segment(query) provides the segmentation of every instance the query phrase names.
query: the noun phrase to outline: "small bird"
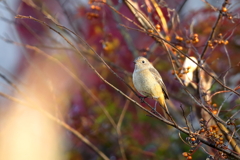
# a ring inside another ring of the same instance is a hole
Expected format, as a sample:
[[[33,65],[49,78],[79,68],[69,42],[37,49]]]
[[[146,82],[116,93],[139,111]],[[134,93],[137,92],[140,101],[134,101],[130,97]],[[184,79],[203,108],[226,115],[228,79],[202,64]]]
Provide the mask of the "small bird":
[[[165,110],[164,115],[166,111],[169,115],[169,112],[165,102],[165,99],[169,99],[169,96],[165,85],[159,73],[148,60],[144,57],[140,57],[142,56],[138,57],[134,60],[135,66],[135,68],[132,76],[134,86],[139,93],[140,93],[145,97],[151,97],[155,99],[164,109],[165,107]],[[156,103],[154,108],[155,110],[156,108]],[[166,114],[165,117],[166,119]]]

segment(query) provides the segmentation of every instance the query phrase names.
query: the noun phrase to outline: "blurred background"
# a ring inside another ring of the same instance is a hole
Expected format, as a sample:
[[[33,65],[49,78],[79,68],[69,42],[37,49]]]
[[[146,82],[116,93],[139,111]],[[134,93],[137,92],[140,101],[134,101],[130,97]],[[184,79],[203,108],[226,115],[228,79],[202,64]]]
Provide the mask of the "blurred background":
[[[15,19],[16,15],[31,16],[47,23],[71,42],[87,59],[104,78],[127,95],[139,102],[141,102],[124,83],[111,73],[95,54],[76,34],[89,44],[107,63],[116,73],[132,86],[131,75],[134,69],[133,62],[134,58],[140,55],[147,55],[150,60],[161,74],[170,94],[171,100],[170,106],[178,106],[169,110],[180,113],[173,116],[178,118],[180,125],[185,125],[184,120],[181,116],[180,103],[188,114],[198,117],[197,113],[192,113],[192,109],[195,105],[172,75],[172,67],[167,54],[163,47],[146,34],[135,30],[136,26],[108,6],[100,2],[77,0],[1,0],[0,5],[0,49],[0,77],[1,102],[0,111],[0,159],[13,160],[17,159],[72,160],[93,160],[101,158],[92,147],[83,142],[82,135],[111,160],[132,159],[162,159],[166,160],[183,159],[182,153],[188,151],[191,147],[182,141],[187,137],[175,129],[155,119],[129,101],[101,80],[87,64],[78,52],[58,34],[47,27],[31,19]],[[199,43],[194,46],[195,52],[191,51],[184,47],[183,51],[191,56],[198,54],[206,43],[212,28],[217,18],[217,12],[201,0],[181,0],[163,1],[158,1],[169,26],[169,31],[166,35],[172,43],[176,44],[175,38],[177,34],[186,39],[195,33],[199,36]],[[232,0],[229,9],[233,16],[233,20],[226,18],[222,20],[218,33],[222,33],[229,42],[226,54],[226,47],[220,46],[213,51],[208,51],[205,59],[217,75],[221,75],[228,67],[232,68],[225,78],[230,88],[239,85],[239,70],[237,66],[240,61],[238,53],[240,45],[240,28],[236,27],[239,22],[239,2]],[[154,8],[149,5],[150,0],[142,0],[137,2],[144,12],[155,24],[159,23]],[[113,0],[106,2],[131,20],[137,21],[122,1]],[[209,149],[208,152],[200,148],[193,153],[193,158],[197,160],[205,159],[215,151]],[[210,0],[210,4],[217,8],[221,7],[223,0]],[[237,97],[233,96],[229,100],[230,106],[235,106],[240,103]],[[213,99],[214,103],[221,104],[225,97],[220,95]],[[55,25],[59,24],[75,32],[75,35]],[[174,27],[171,23],[176,12],[179,16],[174,19]],[[146,99],[150,104],[155,105],[153,99]],[[219,90],[218,85],[212,91]],[[223,112],[223,117],[228,115]],[[184,61],[183,56],[180,62]]]

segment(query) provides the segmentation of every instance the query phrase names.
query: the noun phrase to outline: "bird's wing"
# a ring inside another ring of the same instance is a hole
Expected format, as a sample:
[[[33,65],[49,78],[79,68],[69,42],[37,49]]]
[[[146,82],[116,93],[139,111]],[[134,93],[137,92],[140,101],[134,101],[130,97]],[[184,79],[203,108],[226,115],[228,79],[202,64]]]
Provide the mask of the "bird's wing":
[[[149,69],[152,74],[153,74],[155,78],[162,88],[163,91],[166,99],[169,99],[169,96],[165,85],[160,74],[159,73],[155,68],[151,68]]]

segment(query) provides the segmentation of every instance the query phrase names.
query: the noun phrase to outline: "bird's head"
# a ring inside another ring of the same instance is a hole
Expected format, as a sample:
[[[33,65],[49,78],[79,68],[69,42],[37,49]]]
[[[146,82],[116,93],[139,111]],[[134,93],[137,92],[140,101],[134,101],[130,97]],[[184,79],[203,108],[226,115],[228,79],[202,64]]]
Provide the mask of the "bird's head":
[[[140,70],[147,69],[152,67],[152,64],[148,61],[149,60],[144,57],[140,57],[142,56],[138,57],[134,60],[135,68],[135,70]]]

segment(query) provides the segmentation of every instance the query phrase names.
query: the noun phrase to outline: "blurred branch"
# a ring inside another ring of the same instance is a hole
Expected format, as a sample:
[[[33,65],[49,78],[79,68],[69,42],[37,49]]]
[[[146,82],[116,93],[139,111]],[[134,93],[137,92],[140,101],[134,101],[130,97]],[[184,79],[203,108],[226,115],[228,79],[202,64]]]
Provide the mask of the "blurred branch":
[[[19,92],[19,90],[15,84],[4,75],[1,73],[0,72],[0,77],[11,86],[17,91]]]
[[[145,18],[145,14],[141,12],[143,11],[139,10],[138,3],[136,2],[131,1],[133,0],[124,0],[125,3],[136,18],[143,28],[144,27],[147,31],[147,29],[151,29],[153,28],[153,24]]]
[[[123,120],[129,105],[129,102],[131,101],[126,101],[125,105],[124,106],[119,119],[117,125],[118,130],[120,131]],[[130,97],[132,97],[133,93],[132,91],[129,96]]]
[[[52,21],[57,24],[58,24],[60,23],[56,20],[58,19],[56,19],[44,9],[37,6],[33,1],[34,0],[22,0],[22,1],[31,7],[42,13],[46,18],[51,20]]]
[[[122,156],[123,159],[126,160],[127,160],[124,148],[123,139],[122,141],[123,137],[122,139],[121,129],[122,123],[127,110],[130,102],[128,99],[125,103],[125,104],[122,111],[119,119],[117,125],[117,131],[119,138],[118,136],[120,148]],[[130,97],[132,97],[133,93],[132,91],[129,96]]]
[[[43,41],[41,37],[35,33],[31,27],[26,23],[23,21],[21,21],[20,24],[21,24],[35,37],[39,42],[43,43]],[[7,10],[14,16],[18,14],[15,12],[13,12],[15,11],[11,9],[8,4],[5,0],[3,0],[4,5],[5,5]]]
[[[183,108],[182,109],[182,104],[180,104],[180,107],[182,111],[182,114],[184,118],[187,128],[189,132],[190,133],[191,133],[190,126],[188,121],[185,115],[185,112]]]
[[[72,28],[75,32],[80,31],[77,29],[76,28],[73,24],[73,20],[71,18],[71,16],[70,16],[65,8],[65,5],[64,4],[68,2],[66,1],[65,0],[62,4],[60,1],[61,0],[57,0],[57,1],[61,7],[63,11],[67,18],[68,22],[68,23]]]
[[[119,27],[117,28],[119,28],[122,35],[127,45],[130,52],[132,53],[134,57],[137,57],[138,55],[136,48],[135,49],[134,44],[130,36],[126,31],[125,28]],[[115,20],[116,20],[117,24],[121,24],[121,20],[119,14],[115,13],[117,12],[112,10],[111,11],[113,15]],[[106,2],[110,5],[108,6],[113,6],[113,4],[111,0],[109,0]]]
[[[120,72],[124,73],[127,76],[132,76],[132,73],[129,72],[118,65],[115,64],[117,63],[111,62],[112,61],[105,59],[107,58],[103,58],[104,60],[108,65],[113,67]],[[73,48],[65,47],[60,47],[43,45],[37,45],[34,47],[43,48],[58,50],[69,50],[75,52],[76,52]],[[92,57],[93,58],[98,61],[101,62],[101,60],[97,58],[98,57],[92,55],[92,54],[87,51],[81,51],[85,54]]]
[[[107,3],[106,3],[110,8],[124,18],[131,22],[136,26],[143,30],[145,29],[138,24],[132,20],[121,13],[112,6]]]
[[[232,68],[232,66],[229,54],[227,49],[225,45],[223,47],[224,49],[228,60],[229,66],[228,68]],[[225,86],[226,84],[226,76],[228,75],[229,71],[229,70],[224,74],[223,78],[223,82]],[[225,88],[225,90],[226,90],[226,89]]]
[[[182,10],[188,0],[184,0],[180,6],[177,11],[178,14],[181,13]]]

